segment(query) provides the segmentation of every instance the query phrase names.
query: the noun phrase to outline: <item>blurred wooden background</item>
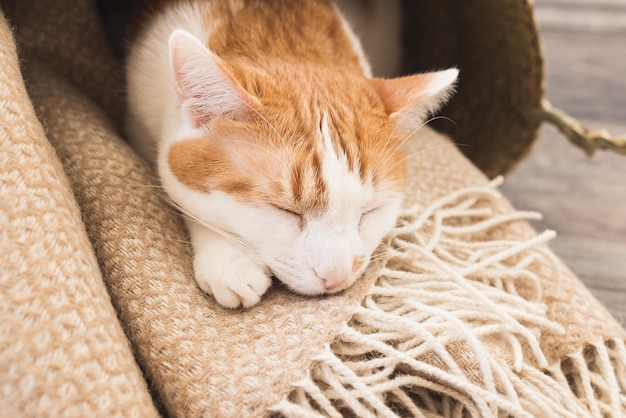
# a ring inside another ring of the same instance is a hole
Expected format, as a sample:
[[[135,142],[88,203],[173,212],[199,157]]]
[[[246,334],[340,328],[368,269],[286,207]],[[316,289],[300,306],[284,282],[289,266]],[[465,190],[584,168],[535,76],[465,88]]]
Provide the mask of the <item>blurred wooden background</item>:
[[[554,228],[559,236],[550,244],[554,250],[584,282],[622,324],[626,326],[626,157],[600,152],[590,159],[572,145],[553,128],[544,126],[532,153],[509,177],[503,189],[516,208],[536,210],[544,213],[544,220],[535,224],[538,229]],[[540,27],[547,69],[547,98],[555,105],[579,119],[589,128],[606,128],[614,135],[626,135],[626,0],[536,0],[535,13]]]

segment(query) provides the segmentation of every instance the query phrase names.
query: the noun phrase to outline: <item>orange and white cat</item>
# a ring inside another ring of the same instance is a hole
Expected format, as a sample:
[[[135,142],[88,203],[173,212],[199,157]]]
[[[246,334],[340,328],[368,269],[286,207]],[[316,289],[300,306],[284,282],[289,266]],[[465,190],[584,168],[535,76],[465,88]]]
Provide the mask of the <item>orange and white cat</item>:
[[[359,2],[354,0],[338,5],[326,0],[190,0],[169,2],[152,16],[130,48],[127,67],[129,113],[128,132],[134,147],[157,166],[163,188],[185,215],[193,247],[195,277],[199,287],[227,308],[256,305],[270,285],[272,274],[297,293],[312,295],[337,292],[349,287],[364,271],[374,250],[396,222],[404,187],[404,158],[399,148],[406,134],[420,126],[427,114],[436,109],[449,94],[458,74],[456,69],[391,79],[374,78],[362,47],[340,10],[354,8]]]

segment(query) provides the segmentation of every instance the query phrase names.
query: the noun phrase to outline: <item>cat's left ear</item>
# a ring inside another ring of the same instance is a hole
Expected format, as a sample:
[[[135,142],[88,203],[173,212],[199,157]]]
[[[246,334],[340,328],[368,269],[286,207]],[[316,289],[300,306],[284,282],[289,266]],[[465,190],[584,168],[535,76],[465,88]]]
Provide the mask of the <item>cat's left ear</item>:
[[[233,75],[227,64],[207,48],[191,34],[183,30],[175,30],[169,40],[170,62],[176,84],[179,106],[185,113],[194,127],[201,127],[217,117],[225,117],[240,120],[244,119],[253,107],[257,105],[258,100],[245,91]]]
[[[387,114],[403,128],[410,129],[417,124],[421,123],[428,115],[438,110],[448,99],[452,93],[459,72],[456,68],[447,70],[389,79],[372,78],[370,82],[383,102]]]

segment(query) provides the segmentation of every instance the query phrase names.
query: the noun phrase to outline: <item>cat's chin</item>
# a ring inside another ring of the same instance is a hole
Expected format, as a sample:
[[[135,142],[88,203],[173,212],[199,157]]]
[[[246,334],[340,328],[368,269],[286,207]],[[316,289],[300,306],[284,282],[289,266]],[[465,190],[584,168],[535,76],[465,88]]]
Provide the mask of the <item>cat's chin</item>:
[[[327,288],[324,293],[327,294],[334,294],[339,293],[351,287],[358,279],[358,277],[355,279],[341,283],[338,285],[331,288]]]
[[[356,280],[347,281],[336,286],[331,288],[325,288],[323,284],[319,279],[314,279],[319,281],[319,286],[311,286],[310,284],[306,286],[299,285],[295,285],[279,279],[282,283],[286,285],[290,290],[298,294],[305,296],[319,296],[339,293],[349,288],[353,285]]]
[[[324,286],[322,281],[315,277],[308,279],[303,278],[298,280],[294,280],[294,276],[287,276],[274,273],[274,276],[284,285],[293,292],[305,296],[319,296],[328,293],[328,291]],[[288,281],[284,277],[289,277]]]
[[[302,277],[301,273],[296,276],[296,275],[283,272],[272,270],[273,274],[278,280],[292,291],[298,294],[306,296],[318,296],[339,293],[351,287],[362,275],[365,269],[363,268],[348,279],[334,286],[327,288],[322,280],[317,277],[314,273],[306,277]]]

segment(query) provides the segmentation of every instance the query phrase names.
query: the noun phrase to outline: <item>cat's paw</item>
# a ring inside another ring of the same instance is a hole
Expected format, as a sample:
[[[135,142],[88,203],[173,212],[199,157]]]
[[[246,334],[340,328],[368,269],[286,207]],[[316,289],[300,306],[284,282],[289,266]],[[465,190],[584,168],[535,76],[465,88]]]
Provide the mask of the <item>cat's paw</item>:
[[[194,262],[194,267],[196,280],[200,288],[207,293],[213,295],[219,304],[227,308],[250,307],[258,303],[271,284],[270,272],[267,268],[241,250],[228,245],[217,251],[197,253]]]

